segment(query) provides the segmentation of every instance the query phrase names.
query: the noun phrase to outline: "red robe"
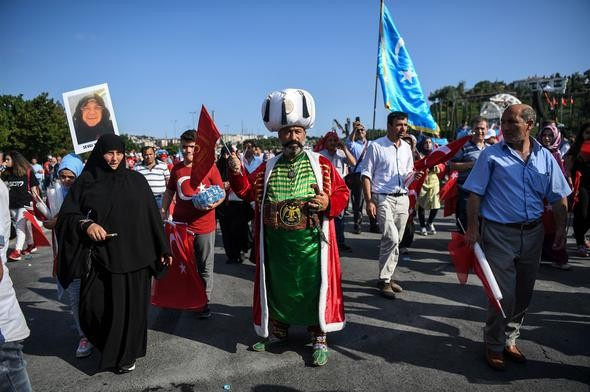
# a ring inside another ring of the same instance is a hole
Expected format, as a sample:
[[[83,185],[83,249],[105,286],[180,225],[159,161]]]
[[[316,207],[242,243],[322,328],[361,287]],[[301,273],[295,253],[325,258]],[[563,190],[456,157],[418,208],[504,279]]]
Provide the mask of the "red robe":
[[[316,153],[306,151],[310,161],[318,185],[329,197],[329,205],[327,210],[323,212],[322,230],[329,243],[321,241],[321,283],[318,307],[320,327],[322,331],[329,332],[341,330],[344,326],[345,320],[343,298],[341,284],[341,273],[338,249],[333,218],[339,215],[347,205],[349,196],[349,191],[344,181],[332,165],[328,159]],[[254,237],[254,244],[256,263],[256,271],[253,300],[253,315],[255,331],[260,336],[265,337],[269,335],[268,325],[269,313],[264,263],[264,237],[262,207],[265,196],[267,183],[273,168],[281,155],[280,154],[259,166],[249,177],[244,170],[241,174],[230,174],[230,184],[237,196],[243,200],[255,202]]]

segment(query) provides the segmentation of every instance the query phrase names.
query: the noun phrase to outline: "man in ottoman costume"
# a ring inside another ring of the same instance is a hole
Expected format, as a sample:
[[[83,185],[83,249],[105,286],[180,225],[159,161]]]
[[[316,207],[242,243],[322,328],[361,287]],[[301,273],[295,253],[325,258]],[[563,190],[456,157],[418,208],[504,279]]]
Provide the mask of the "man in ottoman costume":
[[[342,329],[345,322],[341,283],[341,273],[333,219],[341,213],[347,204],[349,192],[342,178],[326,158],[316,153],[303,150],[307,129],[312,127],[315,119],[315,106],[313,98],[307,91],[298,89],[286,89],[272,93],[263,101],[262,112],[265,125],[270,131],[278,131],[278,136],[283,148],[282,153],[262,164],[255,172],[248,176],[234,152],[230,161],[230,184],[237,195],[244,200],[255,201],[255,236],[256,270],[253,304],[253,319],[256,333],[264,339],[251,347],[256,351],[264,351],[270,346],[285,342],[289,325],[306,325],[312,334],[313,348],[313,364],[317,366],[326,365],[328,358],[326,333]],[[272,328],[269,332],[269,320]]]

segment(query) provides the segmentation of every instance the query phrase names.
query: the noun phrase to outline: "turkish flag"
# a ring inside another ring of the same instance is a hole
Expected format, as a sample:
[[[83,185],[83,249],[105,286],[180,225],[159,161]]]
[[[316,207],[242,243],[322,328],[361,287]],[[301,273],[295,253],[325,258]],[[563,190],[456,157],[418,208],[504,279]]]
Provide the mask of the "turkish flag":
[[[441,189],[439,195],[441,201],[444,202],[444,217],[454,214],[456,209],[456,205],[458,192],[457,193],[458,185],[457,187],[458,171],[453,171],[450,176],[449,179]]]
[[[504,317],[506,317],[500,302],[501,296],[494,295],[493,285],[499,291],[494,277],[484,256],[482,260],[478,259],[474,250],[467,245],[464,235],[458,232],[451,232],[451,240],[448,245],[448,249],[453,263],[455,267],[459,282],[465,285],[471,268],[479,278],[484,288],[484,291],[490,302]],[[488,271],[489,279],[484,271],[485,267]]]
[[[423,170],[429,168],[438,164],[443,163],[451,159],[467,141],[471,139],[472,135],[467,135],[448,144],[443,146],[440,146],[427,156],[419,160],[414,163],[414,170],[417,171]]]
[[[197,135],[193,157],[191,176],[190,182],[193,187],[199,186],[201,182],[214,164],[215,160],[215,146],[217,141],[220,137],[220,134],[203,104],[199,119]]]
[[[173,260],[165,276],[158,280],[154,280],[152,287],[151,305],[167,308],[191,310],[198,310],[202,309],[206,306],[208,301],[203,281],[197,271],[194,258],[193,236],[187,229],[186,225],[174,223],[166,222],[165,227],[165,232],[170,244]]]
[[[37,247],[50,246],[50,242],[46,237],[35,216],[28,211],[24,211],[24,217],[31,223],[34,245]]]

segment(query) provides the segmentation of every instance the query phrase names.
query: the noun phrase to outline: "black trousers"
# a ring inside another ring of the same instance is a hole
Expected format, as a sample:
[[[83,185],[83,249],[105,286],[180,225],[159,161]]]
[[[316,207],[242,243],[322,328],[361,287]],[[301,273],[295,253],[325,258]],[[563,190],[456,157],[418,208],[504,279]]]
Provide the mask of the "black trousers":
[[[232,261],[237,261],[240,256],[240,252],[249,250],[251,247],[251,242],[248,223],[253,217],[253,211],[249,203],[242,201],[227,201],[217,208],[216,212],[220,225],[225,252],[228,259]]]
[[[362,223],[363,210],[364,202],[363,189],[361,177],[361,173],[356,173],[352,176],[353,180],[350,187],[350,197],[352,205],[353,213],[354,224],[354,228],[360,230]],[[378,227],[376,219],[370,218],[370,224],[371,228]]]

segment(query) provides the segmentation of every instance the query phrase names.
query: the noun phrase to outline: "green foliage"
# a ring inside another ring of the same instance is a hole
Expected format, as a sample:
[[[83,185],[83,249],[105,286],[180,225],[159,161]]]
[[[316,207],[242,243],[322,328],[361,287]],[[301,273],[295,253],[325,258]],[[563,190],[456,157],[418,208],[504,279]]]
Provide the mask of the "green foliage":
[[[125,148],[126,152],[128,152],[132,150],[139,151],[141,151],[141,147],[130,139],[130,137],[126,134],[121,134],[120,136],[123,140],[125,144]]]
[[[386,135],[387,131],[386,130],[378,129],[367,129],[366,136],[367,139],[370,140],[374,140]]]
[[[428,99],[434,103],[429,107],[440,128],[442,137],[452,137],[455,130],[465,122],[469,122],[478,115],[484,102],[488,101],[491,96],[501,93],[507,93],[515,96],[526,104],[532,105],[533,97],[532,91],[526,87],[500,81],[492,81],[485,80],[477,82],[471,89],[465,89],[465,83],[461,82],[456,86],[444,86],[430,94]],[[565,94],[549,93],[551,98],[555,97],[560,104],[552,112],[544,96],[541,103],[546,116],[564,124],[567,129],[575,129],[582,123],[590,120],[590,69],[582,74],[578,73],[568,76],[568,82]],[[567,99],[567,106],[561,106],[561,97]],[[570,97],[574,98],[574,105],[570,106]],[[559,77],[559,73],[551,76]]]
[[[15,96],[9,95],[0,95],[0,149],[5,150],[13,149],[19,151],[29,159],[35,155],[42,159],[48,154],[63,155],[72,151],[73,147],[63,105],[49,98],[47,93],[43,93],[30,100],[25,100],[22,95]]]
[[[277,137],[271,137],[267,138],[260,138],[244,140],[244,142],[238,145],[239,150],[243,150],[243,144],[247,142],[252,142],[263,150],[271,150],[269,151],[277,150],[281,150],[282,148],[280,141]],[[308,144],[311,145],[310,142],[308,139]]]

